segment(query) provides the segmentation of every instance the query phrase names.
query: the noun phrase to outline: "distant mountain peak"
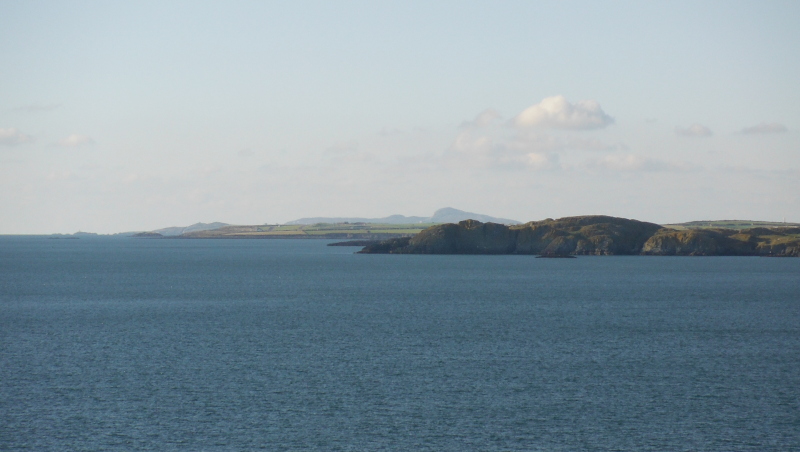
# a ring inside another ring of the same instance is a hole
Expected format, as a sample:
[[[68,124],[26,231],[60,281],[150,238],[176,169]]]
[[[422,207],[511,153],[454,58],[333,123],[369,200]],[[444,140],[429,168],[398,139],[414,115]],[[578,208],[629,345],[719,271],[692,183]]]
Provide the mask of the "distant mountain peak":
[[[326,223],[358,223],[356,222],[369,223],[400,224],[425,223],[456,223],[464,220],[471,219],[483,222],[487,222],[500,223],[510,225],[521,223],[518,221],[494,217],[486,215],[468,212],[450,207],[446,207],[438,209],[434,212],[433,216],[429,217],[404,216],[396,214],[381,218],[341,217],[319,217],[303,218],[285,223],[288,225],[307,224]]]
[[[445,207],[438,209],[434,212],[434,216],[438,214],[451,213],[449,212],[464,213],[466,212],[464,211],[450,207]]]
[[[516,224],[521,224],[519,221],[508,219],[494,217],[487,215],[468,212],[450,207],[446,207],[437,210],[431,218],[431,223],[457,223],[466,220],[476,220],[482,222],[487,222],[511,225]]]

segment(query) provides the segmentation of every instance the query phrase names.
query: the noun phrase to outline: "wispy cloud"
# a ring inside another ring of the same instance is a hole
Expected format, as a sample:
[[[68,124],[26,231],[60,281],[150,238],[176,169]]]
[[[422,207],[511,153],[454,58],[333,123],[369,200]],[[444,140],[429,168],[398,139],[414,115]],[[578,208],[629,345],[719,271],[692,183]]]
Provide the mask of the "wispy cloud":
[[[614,151],[627,150],[627,146],[621,143],[615,144],[610,144],[600,140],[576,134],[556,135],[536,130],[529,130],[518,130],[514,137],[508,141],[508,146],[517,149],[527,149],[557,151]]]
[[[477,115],[475,119],[471,121],[466,121],[461,124],[461,128],[478,128],[485,127],[491,124],[496,120],[501,118],[501,114],[497,111],[493,109],[488,108]]]
[[[487,152],[491,150],[493,146],[493,141],[491,137],[484,135],[474,137],[470,132],[466,131],[458,134],[451,145],[450,150],[460,153],[466,153]]]
[[[676,135],[680,136],[693,137],[709,137],[714,134],[709,128],[700,124],[695,123],[686,128],[680,127],[676,127],[674,131]]]
[[[29,113],[34,113],[51,111],[59,108],[62,104],[44,104],[36,103],[34,104],[24,105],[13,108],[12,111],[18,112]]]
[[[545,170],[557,169],[559,166],[558,155],[550,151],[550,147],[546,144],[540,145],[530,144],[526,146],[510,145],[501,139],[497,141],[492,137],[487,135],[474,136],[467,130],[458,134],[448,150],[443,157],[443,162],[446,167],[454,168],[461,167],[481,169],[522,169]]]
[[[769,134],[784,133],[788,130],[784,125],[777,123],[762,123],[760,124],[743,128],[740,133],[747,134]]]
[[[358,142],[354,141],[337,142],[325,150],[325,156],[328,157],[331,162],[340,164],[343,163],[350,163],[369,162],[374,160],[374,157],[371,153],[360,151]]]
[[[630,172],[637,171],[683,171],[691,169],[686,165],[671,163],[634,154],[610,154],[598,159],[591,160],[585,165],[589,168],[596,168],[614,171]]]
[[[90,137],[85,135],[77,134],[72,134],[58,141],[58,146],[71,147],[76,147],[93,144],[94,140]]]
[[[0,128],[0,145],[11,146],[27,142],[33,141],[33,138],[23,133],[15,128]]]
[[[359,145],[357,141],[353,140],[347,141],[342,141],[334,143],[326,149],[326,153],[338,154],[343,153],[348,153],[358,151]]]
[[[402,136],[407,134],[409,132],[396,128],[391,128],[383,127],[378,133],[378,135],[383,137]]]
[[[602,128],[614,123],[614,119],[603,111],[599,103],[593,100],[583,100],[573,104],[567,101],[563,96],[559,95],[543,99],[540,103],[531,106],[524,110],[513,119],[513,125],[522,128],[536,127],[545,128],[582,130]]]
[[[532,153],[525,154],[523,162],[529,167],[536,170],[555,169],[559,168],[559,159],[557,154],[540,152],[530,152]]]

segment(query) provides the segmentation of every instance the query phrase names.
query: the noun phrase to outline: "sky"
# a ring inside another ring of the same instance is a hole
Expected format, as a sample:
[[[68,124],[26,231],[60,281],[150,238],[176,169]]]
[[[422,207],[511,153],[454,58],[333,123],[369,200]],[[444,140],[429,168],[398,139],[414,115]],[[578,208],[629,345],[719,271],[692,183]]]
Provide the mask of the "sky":
[[[800,2],[794,1],[401,1],[279,2],[257,1],[1,1],[0,15],[0,235],[83,231],[113,233],[217,221],[235,224],[274,224],[312,216],[382,217],[393,214],[427,216],[446,206],[521,221],[601,213],[661,223],[719,219],[741,219],[800,222]]]

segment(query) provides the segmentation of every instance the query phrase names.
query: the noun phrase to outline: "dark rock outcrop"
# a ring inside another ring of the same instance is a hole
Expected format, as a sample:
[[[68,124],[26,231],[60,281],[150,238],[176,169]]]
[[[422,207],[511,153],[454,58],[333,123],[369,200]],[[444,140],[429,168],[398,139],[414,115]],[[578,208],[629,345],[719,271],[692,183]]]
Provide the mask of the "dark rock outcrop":
[[[403,237],[401,238],[394,238],[368,245],[357,253],[370,254],[395,254],[396,250],[400,250],[406,247],[410,241],[410,237]]]
[[[161,234],[156,232],[142,232],[134,234],[130,237],[139,238],[161,238],[165,237]]]
[[[351,246],[356,247],[363,247],[372,245],[381,242],[378,240],[349,240],[351,241],[336,242],[327,244],[327,246],[336,246],[347,247]]]

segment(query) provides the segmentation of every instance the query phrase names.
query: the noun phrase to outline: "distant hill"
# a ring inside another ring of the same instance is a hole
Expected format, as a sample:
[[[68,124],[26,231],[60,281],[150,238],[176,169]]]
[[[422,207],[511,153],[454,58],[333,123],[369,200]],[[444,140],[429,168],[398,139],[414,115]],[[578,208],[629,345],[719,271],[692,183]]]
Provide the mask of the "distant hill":
[[[373,241],[414,235],[434,224],[426,223],[404,224],[348,223],[319,223],[310,225],[231,225],[212,230],[188,232],[179,236],[171,236],[166,238],[210,239],[211,238],[251,239],[338,239],[352,239]]]
[[[157,233],[163,236],[177,236],[185,233],[218,229],[229,225],[226,223],[215,222],[211,223],[198,223],[185,227],[170,227],[147,232],[152,232]]]
[[[287,225],[309,225],[325,223],[330,224],[355,223],[397,224],[407,224],[426,223],[427,217],[423,217],[396,215],[392,215],[384,218],[345,217],[314,217],[302,218],[285,223]]]
[[[431,217],[424,217],[397,215],[393,215],[382,218],[338,217],[319,217],[303,218],[285,223],[288,225],[308,225],[322,223],[328,223],[332,224],[343,223],[363,223],[396,224],[435,223],[456,223],[464,220],[471,219],[476,221],[497,223],[511,225],[520,224],[520,222],[515,220],[494,217],[486,215],[463,211],[453,208],[448,207],[437,210]]]
[[[494,217],[485,215],[462,211],[457,209],[447,207],[437,210],[434,214],[427,222],[432,223],[455,223],[466,220],[474,220],[482,222],[489,222],[510,225],[522,224],[521,222],[514,220]]]

